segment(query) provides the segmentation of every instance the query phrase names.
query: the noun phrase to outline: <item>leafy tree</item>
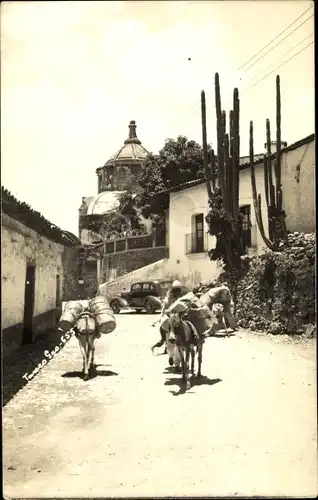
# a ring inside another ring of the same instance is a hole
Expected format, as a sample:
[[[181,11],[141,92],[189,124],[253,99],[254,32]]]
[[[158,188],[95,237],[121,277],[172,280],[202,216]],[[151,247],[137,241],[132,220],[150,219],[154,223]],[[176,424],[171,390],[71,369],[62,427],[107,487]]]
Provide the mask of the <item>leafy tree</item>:
[[[136,203],[141,210],[143,215],[148,218],[154,213],[160,213],[164,210],[160,205],[159,199],[154,199],[153,195],[157,194],[164,190],[165,186],[162,177],[161,170],[159,166],[159,158],[150,153],[141,168],[138,182],[139,184],[139,188],[136,199]]]
[[[89,229],[97,233],[113,233],[120,234],[124,230],[141,228],[138,212],[139,208],[144,217],[152,219],[155,226],[159,227],[164,225],[163,215],[166,207],[166,196],[159,194],[163,191],[195,179],[203,178],[203,156],[202,147],[193,140],[189,140],[184,136],[180,136],[175,139],[167,139],[158,155],[149,154],[141,169],[138,183],[139,187],[135,199],[129,189],[129,177],[127,184],[127,192],[120,195],[118,209],[112,211],[89,222]]]
[[[139,179],[140,190],[138,194],[138,202],[144,216],[149,217],[153,214],[162,214],[164,205],[163,200],[160,196],[152,197],[164,190],[199,178],[203,178],[203,154],[201,145],[192,140],[188,140],[185,136],[178,136],[178,139],[167,139],[163,147],[157,156],[150,154],[142,167]]]
[[[126,192],[124,192],[119,195],[119,204],[118,208],[99,216],[93,216],[89,222],[88,221],[87,229],[91,230],[100,235],[101,239],[105,236],[113,233],[119,236],[124,231],[131,230],[137,230],[141,229],[141,225],[136,207],[134,205],[133,194]]]

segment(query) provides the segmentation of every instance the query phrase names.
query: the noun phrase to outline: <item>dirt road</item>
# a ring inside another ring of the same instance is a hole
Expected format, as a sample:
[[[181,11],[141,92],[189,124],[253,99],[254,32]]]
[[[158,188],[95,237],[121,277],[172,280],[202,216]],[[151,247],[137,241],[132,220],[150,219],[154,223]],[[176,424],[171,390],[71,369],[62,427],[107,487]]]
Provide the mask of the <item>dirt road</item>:
[[[117,331],[98,341],[96,353],[98,376],[87,383],[80,379],[81,357],[75,337],[15,395],[3,410],[4,482],[4,497],[65,497],[197,495],[266,495],[315,496],[317,492],[317,462],[315,344],[313,340],[298,344],[242,332],[231,338],[209,338],[205,344],[202,381],[195,384],[187,394],[179,394],[179,375],[171,373],[165,355],[152,355],[149,348],[157,339],[159,333],[149,325],[158,317],[141,314],[119,314]],[[61,337],[56,333],[56,345]],[[34,367],[30,366],[26,371],[30,373]]]

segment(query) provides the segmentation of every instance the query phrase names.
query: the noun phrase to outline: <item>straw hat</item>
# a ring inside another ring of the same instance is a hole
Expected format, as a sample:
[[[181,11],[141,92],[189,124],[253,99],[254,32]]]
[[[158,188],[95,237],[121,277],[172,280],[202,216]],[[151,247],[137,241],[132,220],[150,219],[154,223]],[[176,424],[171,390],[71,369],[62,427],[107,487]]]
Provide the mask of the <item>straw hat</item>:
[[[176,281],[173,281],[172,286],[172,288],[180,288],[182,287],[182,283],[178,280],[174,280]]]

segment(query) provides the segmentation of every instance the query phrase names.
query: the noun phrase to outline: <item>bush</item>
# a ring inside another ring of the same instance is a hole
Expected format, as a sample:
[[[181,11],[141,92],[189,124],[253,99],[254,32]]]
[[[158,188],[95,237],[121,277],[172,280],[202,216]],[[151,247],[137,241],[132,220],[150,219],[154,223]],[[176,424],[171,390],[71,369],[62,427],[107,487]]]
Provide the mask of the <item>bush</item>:
[[[289,237],[290,246],[279,252],[267,251],[264,255],[254,256],[251,260],[248,272],[237,284],[237,296],[236,313],[240,325],[258,330],[263,328],[270,333],[304,333],[306,326],[315,322],[315,234],[306,234],[292,233]]]
[[[258,331],[264,331],[274,334],[302,334],[313,330],[313,326],[316,322],[315,297],[315,257],[316,253],[315,234],[294,233],[289,235],[289,246],[278,252],[266,250],[264,254],[251,257],[244,256],[242,259],[245,269],[240,276],[236,277],[228,272],[224,272],[213,282],[200,284],[196,289],[204,292],[211,288],[225,282],[229,287],[235,300],[235,313],[240,327]]]

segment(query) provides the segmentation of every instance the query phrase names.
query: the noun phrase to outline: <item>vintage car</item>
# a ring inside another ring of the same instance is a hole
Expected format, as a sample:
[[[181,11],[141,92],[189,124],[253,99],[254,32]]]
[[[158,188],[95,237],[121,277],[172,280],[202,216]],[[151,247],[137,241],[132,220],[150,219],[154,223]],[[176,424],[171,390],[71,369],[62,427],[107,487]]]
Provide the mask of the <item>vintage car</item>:
[[[149,315],[161,309],[163,299],[165,296],[168,289],[171,288],[172,281],[168,279],[159,279],[157,280],[150,280],[140,281],[133,284],[129,292],[125,291],[113,297],[110,302],[110,305],[114,313],[118,314],[123,309],[129,308],[138,311],[145,310]]]

